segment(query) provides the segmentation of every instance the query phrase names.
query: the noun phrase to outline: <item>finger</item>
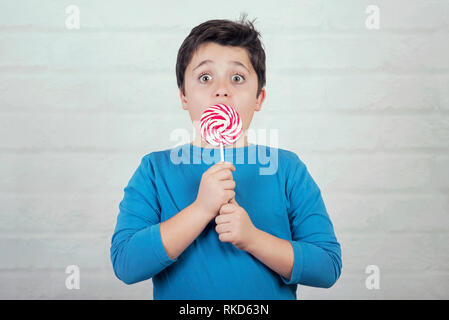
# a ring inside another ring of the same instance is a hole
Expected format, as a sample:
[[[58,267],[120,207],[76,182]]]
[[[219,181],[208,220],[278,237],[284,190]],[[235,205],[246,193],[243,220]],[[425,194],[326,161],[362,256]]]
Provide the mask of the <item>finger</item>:
[[[217,224],[217,226],[215,228],[216,232],[220,234],[225,233],[231,232],[230,231],[230,224],[226,223],[224,224]]]
[[[221,207],[219,211],[220,214],[228,214],[234,212],[236,208],[235,209],[235,205],[229,203],[227,204],[226,204],[222,206]]]
[[[213,174],[216,179],[221,180],[233,180],[233,178],[232,171],[228,168],[217,171]]]
[[[229,214],[222,214],[224,215],[220,215],[216,216],[215,221],[217,225],[220,224],[225,224],[231,222],[232,218]]]
[[[232,237],[230,232],[226,232],[224,233],[220,233],[219,236],[219,240],[223,242],[232,242]]]
[[[235,192],[232,190],[225,190],[225,191],[227,194],[227,200],[226,204],[233,198],[235,197]]]
[[[233,164],[229,162],[221,162],[212,166],[207,170],[209,174],[212,174],[222,169],[230,169],[234,171],[235,171],[235,168]]]
[[[222,180],[224,181],[220,181],[220,186],[225,190],[234,190],[236,185],[235,181],[233,180]]]
[[[236,170],[235,166],[232,163],[228,162],[223,162],[225,161],[217,163],[208,169],[209,171],[210,169],[210,173],[213,173],[223,169],[230,169],[234,171]]]

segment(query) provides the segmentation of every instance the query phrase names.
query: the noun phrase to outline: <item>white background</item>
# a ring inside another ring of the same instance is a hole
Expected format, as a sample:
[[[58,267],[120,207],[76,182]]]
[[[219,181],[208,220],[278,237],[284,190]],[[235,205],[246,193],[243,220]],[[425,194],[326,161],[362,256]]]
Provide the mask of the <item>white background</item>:
[[[177,50],[192,28],[209,19],[237,19],[245,11],[261,33],[267,56],[267,97],[261,112],[255,114],[251,128],[279,129],[279,147],[294,151],[306,165],[320,188],[342,250],[343,269],[339,281],[330,289],[298,286],[298,299],[449,299],[449,1],[296,1],[88,1],[9,1],[0,3],[0,299],[152,299],[152,280],[128,286],[114,276],[109,255],[110,242],[124,188],[145,154],[175,146],[168,136],[176,128],[190,129],[190,116],[181,107],[175,73]],[[79,30],[67,30],[65,8],[71,4],[79,6],[81,26]],[[80,267],[80,290],[67,290],[65,269],[69,264]],[[377,265],[380,270],[380,290],[368,290],[365,285],[367,265]],[[380,10],[380,30],[370,30],[365,27],[367,5],[377,5]]]

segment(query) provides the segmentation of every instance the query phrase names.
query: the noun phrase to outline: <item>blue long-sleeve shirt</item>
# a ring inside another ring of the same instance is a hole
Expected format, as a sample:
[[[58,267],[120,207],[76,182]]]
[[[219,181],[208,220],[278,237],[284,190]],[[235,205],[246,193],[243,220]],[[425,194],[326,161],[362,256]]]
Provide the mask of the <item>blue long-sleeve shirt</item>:
[[[150,153],[144,156],[125,189],[123,199],[120,203],[116,226],[111,241],[110,255],[115,275],[127,285],[153,278],[153,299],[236,299],[240,300],[253,299],[296,299],[297,284],[316,287],[329,288],[338,280],[342,269],[341,250],[319,189],[304,164],[295,153],[287,150],[251,144],[240,148],[224,149],[225,160],[233,163],[237,170],[232,173],[236,183],[235,199],[246,211],[255,227],[291,243],[294,254],[294,263],[290,279],[284,278],[247,252],[237,248],[229,242],[221,242],[215,229],[215,218],[211,221],[193,242],[175,260],[169,257],[161,240],[160,223],[169,219],[195,201],[202,175],[209,167],[220,161],[220,149],[200,148],[189,143],[174,148]]]

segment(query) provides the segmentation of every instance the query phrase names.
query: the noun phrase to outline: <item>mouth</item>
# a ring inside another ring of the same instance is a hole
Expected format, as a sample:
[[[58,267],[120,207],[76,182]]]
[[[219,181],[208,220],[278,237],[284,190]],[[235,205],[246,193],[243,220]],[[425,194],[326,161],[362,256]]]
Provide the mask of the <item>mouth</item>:
[[[221,104],[225,105],[229,107],[235,107],[234,104],[233,104],[229,102],[218,102],[216,103],[211,105],[211,106],[219,104]]]

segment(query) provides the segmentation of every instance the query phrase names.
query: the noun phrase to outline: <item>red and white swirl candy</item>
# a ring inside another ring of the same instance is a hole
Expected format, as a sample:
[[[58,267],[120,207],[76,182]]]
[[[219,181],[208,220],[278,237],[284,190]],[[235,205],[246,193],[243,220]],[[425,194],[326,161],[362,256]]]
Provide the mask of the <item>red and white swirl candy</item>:
[[[237,141],[242,133],[242,124],[241,119],[237,111],[233,107],[222,104],[216,104],[206,109],[203,113],[200,120],[201,134],[206,142],[214,146],[230,145]]]

